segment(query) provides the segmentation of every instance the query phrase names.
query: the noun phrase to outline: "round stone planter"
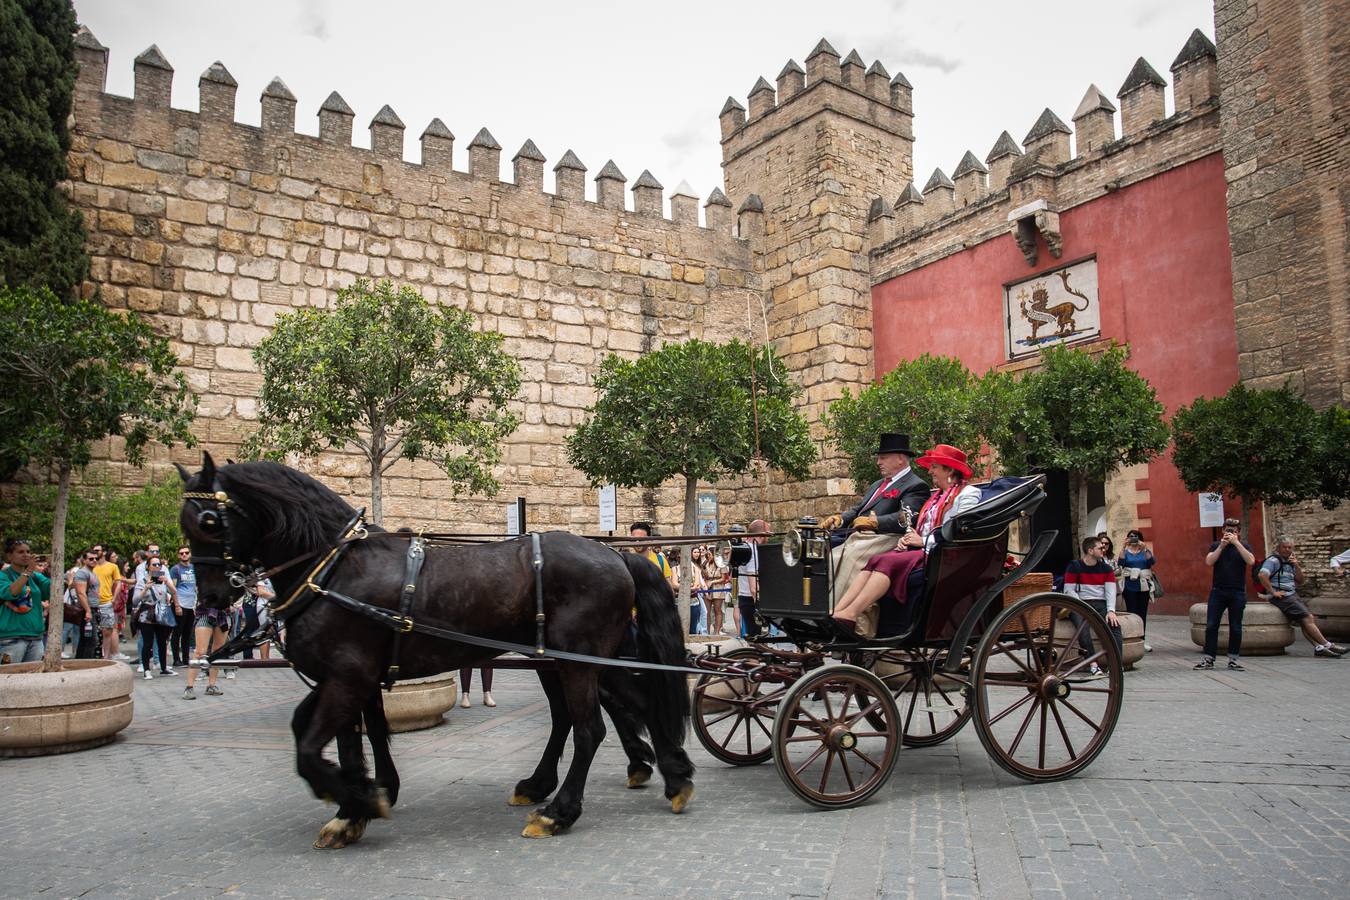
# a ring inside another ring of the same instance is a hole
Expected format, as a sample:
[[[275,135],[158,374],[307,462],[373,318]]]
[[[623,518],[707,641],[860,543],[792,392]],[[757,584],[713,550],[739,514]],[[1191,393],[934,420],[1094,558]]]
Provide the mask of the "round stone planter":
[[[456,674],[444,673],[436,676],[396,682],[394,688],[383,696],[385,712],[392,732],[406,732],[436,727],[444,723],[444,714],[454,707],[458,694]]]
[[[1130,670],[1144,657],[1143,636],[1144,631],[1143,622],[1139,616],[1125,612],[1117,612],[1122,636],[1122,667],[1126,670]],[[1063,640],[1071,639],[1077,629],[1071,620],[1063,619],[1056,623],[1056,637]]]
[[[1241,655],[1249,656],[1281,655],[1295,640],[1294,630],[1282,613],[1268,602],[1248,600],[1243,617]],[[1191,638],[1195,646],[1203,648],[1207,611],[1207,604],[1199,603],[1191,606],[1189,614]],[[1218,632],[1217,652],[1221,655],[1228,651],[1228,617],[1225,611]]]
[[[1319,597],[1308,601],[1309,608],[1317,618],[1317,624],[1328,639],[1343,641],[1350,640],[1350,598],[1327,598]]]
[[[133,711],[133,680],[131,667],[119,662],[102,660],[64,660],[62,672],[39,672],[40,662],[0,666],[0,757],[35,756],[88,749],[108,743],[131,722]]]

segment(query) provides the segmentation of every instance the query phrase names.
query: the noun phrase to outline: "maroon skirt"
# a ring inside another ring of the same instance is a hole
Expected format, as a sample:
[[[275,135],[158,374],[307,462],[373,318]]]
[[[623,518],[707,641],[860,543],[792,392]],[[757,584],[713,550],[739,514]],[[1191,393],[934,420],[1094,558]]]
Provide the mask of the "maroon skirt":
[[[926,555],[923,549],[897,548],[874,556],[864,567],[864,571],[881,573],[890,579],[890,587],[888,593],[897,603],[904,604],[907,599],[907,588],[908,582],[914,571],[923,567]]]

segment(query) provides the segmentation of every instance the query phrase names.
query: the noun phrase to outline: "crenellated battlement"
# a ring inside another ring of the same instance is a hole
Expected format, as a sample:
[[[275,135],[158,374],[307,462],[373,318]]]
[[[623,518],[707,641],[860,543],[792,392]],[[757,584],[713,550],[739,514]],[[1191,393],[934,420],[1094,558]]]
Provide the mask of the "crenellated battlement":
[[[911,181],[892,202],[889,196],[871,207],[868,227],[874,284],[1002,232],[1012,231],[1030,259],[1034,259],[1036,234],[1040,233],[1053,252],[1057,245],[1058,212],[1162,171],[1219,150],[1217,54],[1213,43],[1198,29],[1191,34],[1172,65],[1173,114],[1166,115],[1167,82],[1144,58],[1138,59],[1116,93],[1119,109],[1096,84],[1090,85],[1071,117],[1072,128],[1048,107],[1036,118],[1019,146],[1008,131],[1003,130],[982,162],[968,149],[949,178],[939,167],[920,192]]]
[[[317,108],[318,137],[296,131],[297,98],[280,78],[272,79],[260,96],[260,127],[236,121],[238,83],[222,62],[213,63],[198,79],[199,111],[195,113],[170,106],[174,68],[155,44],[134,59],[134,93],[131,99],[106,93],[108,51],[85,26],[76,35],[78,125],[89,129],[100,119],[118,119],[131,126],[130,138],[155,144],[182,144],[185,129],[211,135],[209,144],[229,149],[215,162],[230,163],[237,149],[252,158],[263,152],[283,165],[286,157],[310,156],[337,171],[359,169],[368,164],[398,168],[405,176],[428,175],[427,184],[459,185],[472,192],[480,185],[500,183],[500,145],[485,127],[467,145],[467,170],[455,170],[455,137],[440,118],[433,118],[420,135],[420,162],[405,159],[405,125],[392,106],[385,104],[369,121],[370,148],[352,145],[354,111],[335,90]],[[699,226],[697,212],[691,218],[686,195],[680,195],[680,215],[674,213],[676,195],[671,195],[671,216],[665,216],[665,198],[650,186],[657,180],[649,173],[633,185],[633,205],[625,203],[624,181],[597,175],[595,199],[587,201],[584,188],[585,165],[568,149],[555,168],[553,197],[664,221],[674,226]],[[513,160],[513,187],[545,193],[543,171],[548,160],[532,140],[527,140]],[[733,222],[714,213],[703,227],[731,235]],[[285,154],[287,146],[305,150],[303,154]],[[704,207],[719,205],[711,194]],[[197,140],[198,153],[209,142]]]

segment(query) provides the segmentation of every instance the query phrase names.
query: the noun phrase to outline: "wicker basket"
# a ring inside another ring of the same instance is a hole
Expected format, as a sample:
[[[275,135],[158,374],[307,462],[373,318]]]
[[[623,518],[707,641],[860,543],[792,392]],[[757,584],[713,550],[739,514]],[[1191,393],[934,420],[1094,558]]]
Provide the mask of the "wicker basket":
[[[1003,606],[1005,610],[1019,600],[1034,594],[1053,590],[1053,576],[1048,573],[1031,572],[1027,574],[1003,591]],[[1036,609],[1028,619],[1028,624],[1033,631],[1049,630],[1051,626],[1049,605]]]

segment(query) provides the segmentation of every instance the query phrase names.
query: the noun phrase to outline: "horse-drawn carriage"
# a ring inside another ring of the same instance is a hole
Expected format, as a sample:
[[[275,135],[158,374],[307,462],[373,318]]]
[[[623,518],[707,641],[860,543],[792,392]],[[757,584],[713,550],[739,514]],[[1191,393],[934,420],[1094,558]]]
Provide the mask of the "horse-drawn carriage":
[[[692,706],[695,733],[714,757],[737,766],[772,759],[793,792],[820,807],[849,807],[873,795],[887,781],[901,747],[940,743],[973,718],[982,740],[1001,767],[1028,780],[1054,780],[1080,771],[1101,751],[1113,730],[1121,702],[1121,659],[1105,622],[1083,602],[1061,594],[1041,594],[1003,605],[1001,592],[1040,559],[1055,535],[1041,534],[1019,567],[1004,573],[1009,526],[1042,502],[1041,479],[1003,479],[986,486],[982,503],[945,521],[927,563],[926,590],[905,608],[883,610],[881,637],[863,640],[841,634],[829,618],[830,576],[826,535],[809,524],[761,550],[761,613],[785,635],[723,655],[711,653],[689,660],[669,587],[651,562],[579,536],[556,532],[514,538],[384,531],[315,479],[276,463],[216,464],[206,453],[199,473],[181,471],[185,484],[180,521],[198,567],[199,608],[226,609],[249,581],[268,576],[278,591],[273,620],[286,623],[285,659],[315,685],[293,714],[298,770],[318,797],[335,800],[339,812],[321,829],[316,847],[341,847],[360,838],[370,820],[387,815],[399,792],[380,691],[394,682],[485,663],[506,652],[524,655],[539,674],[553,724],[542,758],[509,794],[512,805],[540,805],[527,819],[524,836],[545,837],[564,831],[580,817],[587,773],[605,731],[600,708],[609,713],[629,760],[627,787],[640,786],[659,770],[672,813],[684,811],[693,797],[693,768],[683,748],[685,718],[691,711],[688,674],[698,675]],[[562,783],[557,772],[569,731],[575,749]],[[372,750],[375,778],[369,776],[361,747],[362,731]],[[336,738],[339,763],[324,758],[324,747]],[[1104,681],[1087,674],[1094,661],[1107,673]]]
[[[927,561],[924,591],[903,607],[883,598],[877,638],[858,638],[841,632],[831,619],[832,575],[828,536],[809,519],[783,538],[759,547],[759,615],[783,634],[722,655],[712,651],[695,659],[707,671],[694,687],[693,727],[701,743],[718,760],[736,766],[773,761],[783,781],[803,800],[824,808],[851,808],[872,796],[887,782],[902,746],[925,747],[950,739],[973,718],[981,743],[1002,769],[1030,781],[1054,781],[1080,772],[1103,750],[1114,728],[1123,698],[1120,654],[1104,619],[1083,602],[1060,593],[1040,593],[1004,604],[1004,591],[1038,563],[1057,535],[1041,533],[1018,565],[1007,569],[1010,526],[1031,513],[1044,500],[1043,477],[999,479],[982,487],[980,504],[945,521]],[[738,551],[723,545],[725,557]]]

